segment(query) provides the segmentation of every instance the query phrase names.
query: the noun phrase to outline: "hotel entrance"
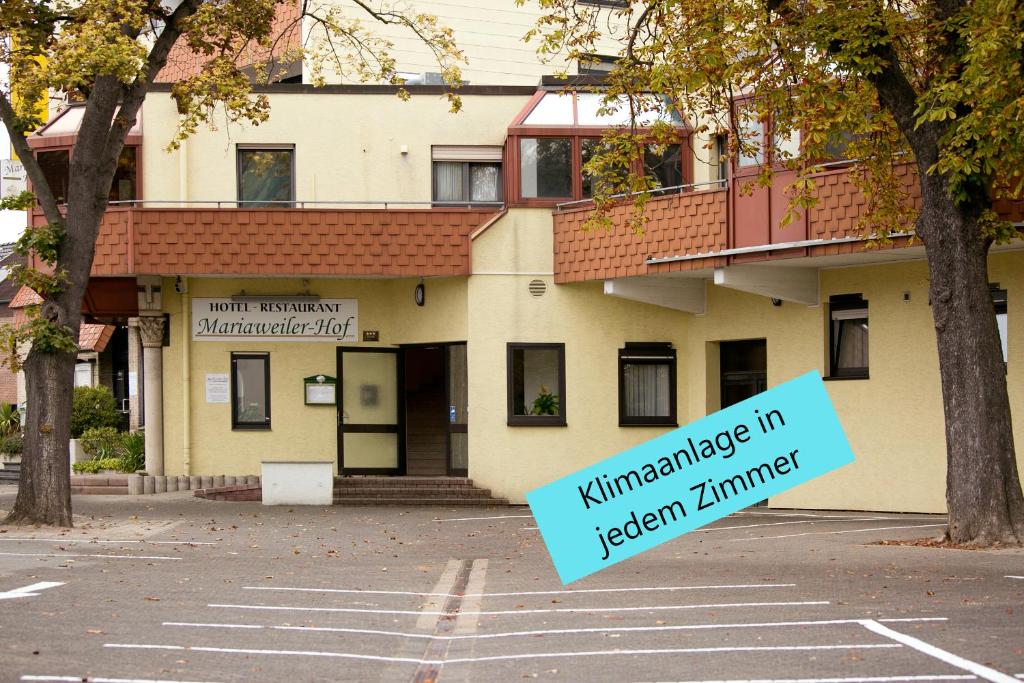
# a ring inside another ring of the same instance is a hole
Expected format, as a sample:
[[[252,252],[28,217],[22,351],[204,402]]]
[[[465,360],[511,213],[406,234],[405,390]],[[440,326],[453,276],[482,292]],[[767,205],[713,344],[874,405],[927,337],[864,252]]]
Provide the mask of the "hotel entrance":
[[[462,342],[392,348],[338,347],[338,459],[339,473],[350,475],[468,476],[468,419],[466,345]]]

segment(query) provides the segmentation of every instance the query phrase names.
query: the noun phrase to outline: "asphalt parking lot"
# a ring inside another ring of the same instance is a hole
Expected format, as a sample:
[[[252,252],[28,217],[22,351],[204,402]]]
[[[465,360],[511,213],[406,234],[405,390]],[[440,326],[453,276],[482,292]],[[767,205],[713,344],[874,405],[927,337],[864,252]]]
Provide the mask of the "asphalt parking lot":
[[[921,538],[939,532],[944,519],[936,516],[750,509],[565,587],[559,582],[527,508],[265,508],[256,503],[218,503],[170,493],[150,498],[75,497],[78,526],[69,532],[0,526],[0,678],[4,681],[505,681],[531,679],[570,681],[714,681],[826,683],[989,680],[1004,683],[1024,679],[1024,552],[1015,550],[976,552],[877,544],[880,540]],[[0,509],[10,507],[14,490],[0,490]]]

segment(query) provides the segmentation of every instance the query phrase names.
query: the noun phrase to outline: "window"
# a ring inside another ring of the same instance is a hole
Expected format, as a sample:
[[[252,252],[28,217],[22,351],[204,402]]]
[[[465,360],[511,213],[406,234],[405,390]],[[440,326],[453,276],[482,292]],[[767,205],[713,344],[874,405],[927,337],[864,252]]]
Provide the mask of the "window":
[[[994,306],[1002,353],[1004,363],[1008,362],[1008,332],[1007,299],[1007,291],[999,288],[998,283],[991,285],[991,294]]]
[[[654,180],[657,188],[667,188],[678,187],[684,184],[683,177],[681,144],[672,144],[659,147],[655,145],[648,145],[645,149],[643,162],[645,174]]]
[[[669,343],[637,343],[627,342],[624,348],[619,350],[619,426],[634,426],[657,425],[676,426],[676,352]]]
[[[723,184],[728,180],[728,135],[723,133],[715,136],[713,143],[711,164],[713,165],[712,172],[713,176],[712,180],[716,180]]]
[[[57,202],[62,203],[66,202],[68,189],[70,156],[69,150],[40,151],[37,155],[37,160],[44,176]]]
[[[472,202],[491,203],[499,203],[502,197],[501,184],[501,163],[483,163],[448,161],[433,161],[433,199],[435,203],[468,203]]]
[[[93,363],[89,362],[77,362],[75,366],[74,383],[74,387],[91,387],[93,384]]]
[[[746,111],[740,116],[738,132],[745,148],[739,152],[737,162],[738,167],[749,167],[764,164],[763,139],[763,126],[756,116],[756,112]]]
[[[578,75],[603,75],[608,73],[613,70],[616,64],[617,58],[613,56],[603,55],[592,54],[582,56],[578,63]]]
[[[599,178],[586,172],[585,167],[588,162],[601,152],[601,140],[598,138],[583,138],[581,141],[581,172],[582,194],[584,198],[589,198],[593,196],[599,182]]]
[[[565,393],[565,367],[564,344],[553,344],[508,343],[507,349],[508,425],[566,426]]]
[[[131,201],[137,199],[136,193],[137,183],[137,148],[125,146],[122,150],[115,173],[109,195],[109,201]]]
[[[270,371],[269,354],[239,353],[231,353],[232,428],[237,429],[271,429],[270,399]]]
[[[572,142],[571,138],[556,137],[558,138],[520,138],[520,157],[521,193],[523,198],[572,198]]]
[[[294,147],[265,147],[255,148],[238,146],[237,154],[238,202],[248,208],[273,207],[287,206],[286,202],[294,202]]]
[[[830,298],[830,378],[868,378],[868,304],[860,294],[835,296]]]

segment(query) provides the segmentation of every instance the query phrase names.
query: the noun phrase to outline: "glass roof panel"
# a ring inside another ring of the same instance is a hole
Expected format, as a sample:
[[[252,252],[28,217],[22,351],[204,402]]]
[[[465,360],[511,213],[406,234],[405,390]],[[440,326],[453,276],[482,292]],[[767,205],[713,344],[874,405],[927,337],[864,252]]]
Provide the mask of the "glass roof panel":
[[[590,126],[613,126],[630,125],[630,110],[628,98],[624,96],[619,96],[617,106],[613,105],[614,112],[603,114],[599,113],[604,104],[604,96],[599,93],[577,93],[577,105],[579,125]],[[652,95],[650,99],[642,103],[645,110],[639,115],[637,123],[642,126],[649,126],[659,119],[675,125],[681,125],[682,121],[675,110],[666,106],[664,102],[660,102]]]
[[[545,94],[523,122],[524,125],[565,125],[570,126],[574,124],[572,94],[567,92],[550,92]]]

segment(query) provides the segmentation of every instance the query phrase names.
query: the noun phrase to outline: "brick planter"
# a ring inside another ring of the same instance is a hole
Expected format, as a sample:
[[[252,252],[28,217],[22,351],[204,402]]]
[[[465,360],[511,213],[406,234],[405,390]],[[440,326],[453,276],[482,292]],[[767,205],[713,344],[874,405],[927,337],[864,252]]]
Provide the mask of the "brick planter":
[[[235,485],[214,487],[196,490],[193,494],[197,497],[212,500],[222,501],[241,502],[250,501],[262,501],[262,490],[260,484],[237,484]]]
[[[75,495],[128,495],[128,474],[100,474],[90,475],[71,475],[71,493]]]

